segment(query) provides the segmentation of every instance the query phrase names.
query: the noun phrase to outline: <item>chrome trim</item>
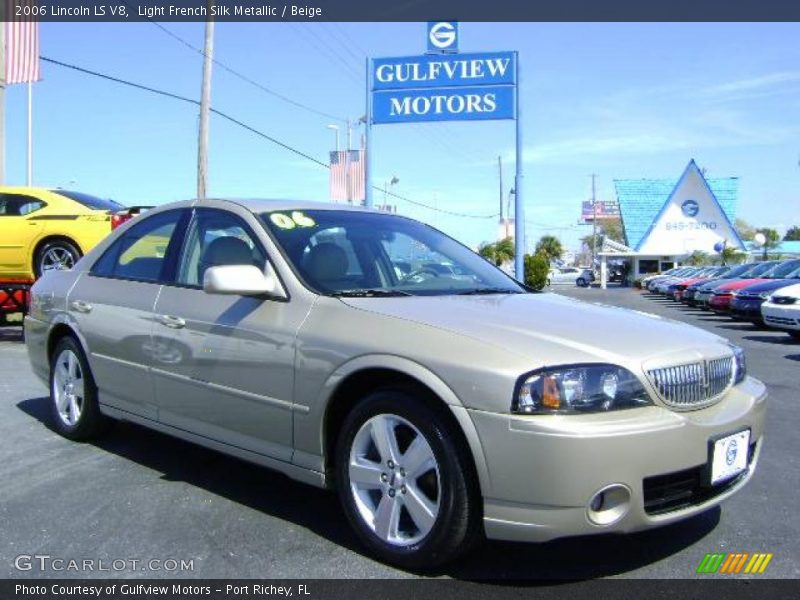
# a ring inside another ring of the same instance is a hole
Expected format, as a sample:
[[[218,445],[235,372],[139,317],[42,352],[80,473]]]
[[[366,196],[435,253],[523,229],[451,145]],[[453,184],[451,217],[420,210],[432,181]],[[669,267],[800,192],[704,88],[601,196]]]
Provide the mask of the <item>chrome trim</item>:
[[[657,391],[661,400],[668,406],[678,409],[694,409],[708,406],[720,400],[724,393],[728,391],[732,385],[735,373],[733,356],[727,356],[719,358],[700,361],[684,364],[647,370],[647,376]]]

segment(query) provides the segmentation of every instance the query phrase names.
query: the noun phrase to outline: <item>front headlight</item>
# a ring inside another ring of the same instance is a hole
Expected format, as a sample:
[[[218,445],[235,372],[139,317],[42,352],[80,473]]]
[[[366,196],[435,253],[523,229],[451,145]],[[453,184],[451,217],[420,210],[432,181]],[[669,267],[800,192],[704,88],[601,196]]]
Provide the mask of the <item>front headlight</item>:
[[[639,407],[652,404],[649,396],[639,380],[628,370],[614,365],[597,364],[595,365],[578,365],[544,369],[525,376],[518,385],[511,407],[512,412],[518,414],[545,414],[603,412],[613,410]]]
[[[734,354],[735,364],[734,384],[737,384],[744,380],[746,373],[746,362],[744,350],[740,347],[731,344],[730,346]]]

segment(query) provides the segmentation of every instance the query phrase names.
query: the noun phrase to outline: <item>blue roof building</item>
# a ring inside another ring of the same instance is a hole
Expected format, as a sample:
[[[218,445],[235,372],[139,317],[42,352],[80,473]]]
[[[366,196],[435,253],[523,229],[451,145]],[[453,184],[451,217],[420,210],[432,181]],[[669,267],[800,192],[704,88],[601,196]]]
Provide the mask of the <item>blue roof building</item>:
[[[715,255],[720,243],[745,251],[745,247],[733,225],[736,215],[739,178],[733,177],[707,179],[692,159],[678,179],[626,179],[614,181],[625,238],[625,245],[617,244],[608,245],[601,253],[601,284],[603,277],[603,263],[609,258],[631,258],[634,276],[669,269],[696,250]]]

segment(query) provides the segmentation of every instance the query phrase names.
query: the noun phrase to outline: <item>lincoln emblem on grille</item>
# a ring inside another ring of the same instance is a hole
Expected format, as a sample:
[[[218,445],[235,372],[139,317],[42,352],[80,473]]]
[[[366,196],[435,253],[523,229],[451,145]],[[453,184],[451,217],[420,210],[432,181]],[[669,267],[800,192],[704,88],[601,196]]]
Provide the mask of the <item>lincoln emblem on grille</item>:
[[[708,361],[703,361],[703,367],[700,372],[700,376],[701,384],[704,390],[708,390],[710,386],[709,366]]]

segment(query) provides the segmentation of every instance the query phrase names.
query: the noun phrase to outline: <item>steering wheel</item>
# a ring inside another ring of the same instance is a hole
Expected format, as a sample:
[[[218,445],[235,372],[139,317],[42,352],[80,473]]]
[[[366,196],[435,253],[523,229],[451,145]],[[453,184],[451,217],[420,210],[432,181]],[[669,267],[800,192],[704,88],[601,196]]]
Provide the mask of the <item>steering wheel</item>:
[[[423,268],[410,272],[408,275],[404,276],[401,283],[420,283],[426,279],[439,277],[440,275],[435,271],[429,268]]]

